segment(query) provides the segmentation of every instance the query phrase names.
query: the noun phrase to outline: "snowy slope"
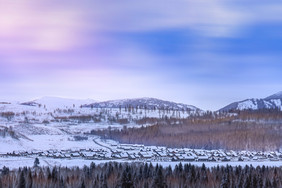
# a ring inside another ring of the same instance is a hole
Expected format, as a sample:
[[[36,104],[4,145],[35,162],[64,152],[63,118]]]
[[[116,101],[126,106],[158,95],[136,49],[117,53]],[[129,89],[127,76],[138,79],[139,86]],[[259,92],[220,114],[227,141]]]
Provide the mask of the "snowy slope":
[[[249,99],[242,101],[232,103],[219,110],[220,111],[240,110],[247,110],[251,109],[252,110],[271,109],[275,109],[277,108],[282,110],[282,92],[279,92],[275,94],[270,96],[263,99]]]
[[[280,92],[279,92],[270,96],[265,98],[265,100],[269,100],[278,99],[282,99],[282,91]]]
[[[134,99],[112,100],[103,102],[99,102],[93,103],[89,105],[84,105],[84,107],[104,108],[120,108],[131,107],[135,108],[137,107],[141,109],[161,109],[180,110],[197,111],[201,111],[200,109],[195,107],[195,106],[178,103],[152,98],[137,98],[135,99]]]
[[[64,108],[73,107],[77,106],[78,107],[82,105],[89,104],[97,101],[90,99],[78,100],[80,99],[70,99],[55,97],[42,97],[42,98],[31,101],[25,102],[20,104],[23,104],[21,105],[39,106],[39,105],[44,106],[47,108],[59,108],[63,109]]]
[[[109,127],[120,129],[125,125],[129,127],[150,126],[152,124],[142,124],[138,123],[140,119],[147,118],[185,118],[202,111],[195,107],[189,105],[179,104],[171,102],[148,98],[136,99],[118,100],[109,102],[93,103],[93,100],[78,100],[49,97],[43,97],[43,98],[23,103],[0,103],[0,125],[7,127],[11,127],[15,130],[25,135],[39,135],[46,134],[50,135],[73,134],[88,132],[94,129],[105,129]],[[99,104],[93,108],[89,108],[89,105],[80,106],[87,103],[90,104]],[[139,108],[129,109],[124,107],[138,105]],[[180,109],[178,110],[170,110],[172,109]],[[122,109],[118,106],[123,106]],[[147,108],[143,107],[146,105]]]
[[[42,150],[40,151],[56,150],[88,148],[94,148],[96,149],[103,148],[93,142],[93,139],[98,137],[94,136],[89,136],[88,140],[80,141],[75,141],[71,140],[72,136],[68,135],[31,135],[29,136],[30,140],[24,139],[18,139],[18,140],[7,137],[6,138],[0,137],[0,154],[3,153],[11,152],[16,151],[23,151]]]

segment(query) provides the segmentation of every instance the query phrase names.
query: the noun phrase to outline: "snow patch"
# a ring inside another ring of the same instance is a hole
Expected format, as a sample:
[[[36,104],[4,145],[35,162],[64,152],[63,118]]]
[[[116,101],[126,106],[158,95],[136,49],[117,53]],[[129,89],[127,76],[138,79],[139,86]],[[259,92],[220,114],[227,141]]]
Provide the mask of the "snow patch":
[[[258,108],[258,107],[257,103],[252,100],[249,100],[245,101],[241,103],[238,104],[238,109],[241,110],[250,109],[257,110]]]

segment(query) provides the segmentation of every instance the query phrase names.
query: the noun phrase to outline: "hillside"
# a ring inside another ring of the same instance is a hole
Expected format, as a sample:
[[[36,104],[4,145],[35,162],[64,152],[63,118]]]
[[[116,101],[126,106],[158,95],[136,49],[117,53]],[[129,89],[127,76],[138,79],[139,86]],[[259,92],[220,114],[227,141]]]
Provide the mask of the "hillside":
[[[228,112],[229,111],[234,111],[241,110],[239,111],[246,110],[254,110],[273,109],[278,109],[282,110],[282,92],[279,92],[275,94],[270,96],[263,99],[248,99],[241,101],[232,103],[220,109],[219,111],[223,112],[224,111]]]
[[[174,110],[194,111],[201,111],[200,109],[194,106],[180,103],[171,102],[153,98],[137,98],[135,99],[134,99],[112,100],[103,102],[98,102],[87,105],[82,106],[84,107],[103,108],[123,108],[127,107],[130,108],[149,109],[155,109]]]
[[[175,148],[185,147],[199,149],[231,149],[236,150],[261,151],[277,150],[282,149],[282,128],[281,124],[282,116],[282,112],[274,111],[267,112],[255,111],[243,111],[239,113],[232,115],[213,113],[197,116],[192,116],[185,119],[172,119],[158,120],[154,125],[140,128],[130,128],[119,130],[92,130],[90,134],[99,135],[107,139],[112,139],[124,143],[164,146]]]
[[[76,106],[79,107],[82,105],[89,104],[97,101],[90,99],[80,99],[82,100],[76,99],[71,99],[56,97],[43,97],[35,100],[34,100],[21,103],[22,105],[35,106],[43,106],[46,108],[62,108],[60,109],[74,107]]]
[[[144,98],[138,100],[127,100],[107,102],[93,103],[94,100],[79,100],[50,97],[42,97],[44,98],[21,103],[0,103],[0,123],[7,126],[15,127],[15,129],[21,131],[26,134],[62,134],[61,128],[69,133],[76,133],[88,131],[94,129],[104,129],[109,127],[121,129],[124,126],[131,127],[140,126],[141,121],[143,126],[151,125],[153,121],[142,121],[143,119],[150,118],[162,119],[163,118],[185,118],[191,115],[201,112],[198,108],[192,106],[154,99]],[[138,106],[138,108],[133,108],[133,106]],[[95,104],[94,106],[89,104]]]

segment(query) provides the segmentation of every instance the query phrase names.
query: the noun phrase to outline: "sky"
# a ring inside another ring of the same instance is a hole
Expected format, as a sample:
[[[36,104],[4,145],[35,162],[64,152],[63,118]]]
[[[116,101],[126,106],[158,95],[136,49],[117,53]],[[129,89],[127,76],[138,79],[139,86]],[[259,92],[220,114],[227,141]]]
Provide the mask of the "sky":
[[[146,97],[151,97],[194,105],[205,110],[216,110],[232,102],[252,98],[263,98],[282,90],[282,0],[251,0],[247,1],[239,0],[154,0],[150,1],[138,0],[123,0],[119,1],[109,0],[102,1],[94,0],[82,0],[78,1],[70,0],[16,0],[10,1],[0,0],[0,100],[17,100],[24,101],[49,96],[83,99],[89,98],[100,101],[114,99]]]

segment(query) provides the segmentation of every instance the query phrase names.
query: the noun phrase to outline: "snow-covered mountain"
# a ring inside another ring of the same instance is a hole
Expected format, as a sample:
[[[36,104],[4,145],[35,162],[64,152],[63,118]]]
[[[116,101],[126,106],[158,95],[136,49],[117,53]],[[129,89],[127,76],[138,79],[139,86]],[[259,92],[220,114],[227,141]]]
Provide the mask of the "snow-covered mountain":
[[[21,103],[22,105],[35,106],[44,106],[47,108],[63,108],[74,107],[74,106],[78,107],[82,105],[88,104],[96,102],[95,100],[89,99],[71,99],[56,97],[42,97],[42,98],[27,102]]]
[[[201,111],[200,109],[194,106],[185,104],[166,101],[154,98],[138,98],[134,99],[127,99],[117,100],[113,100],[102,102],[98,102],[87,105],[82,106],[84,107],[101,108],[120,108],[131,107],[135,108],[137,107],[141,109],[163,109],[168,110],[166,109],[174,110],[197,111]]]
[[[252,110],[271,109],[275,109],[277,108],[282,110],[282,92],[279,92],[263,99],[249,99],[237,102],[230,104],[219,110],[220,111],[240,110]]]
[[[282,99],[282,91],[281,91],[277,93],[265,98],[265,100],[269,100],[278,99]]]
[[[65,134],[65,132],[71,133],[88,132],[94,129],[102,129],[110,127],[115,128],[121,128],[126,124],[127,127],[149,126],[150,123],[139,124],[138,121],[144,118],[186,118],[194,114],[201,114],[203,111],[193,106],[150,98],[132,99],[119,100],[104,102],[95,102],[92,100],[79,100],[50,97],[44,97],[39,99],[22,103],[12,103],[6,102],[0,103],[0,125],[10,126],[14,128],[15,130],[27,135],[40,134]],[[129,107],[138,107],[134,109],[129,109]]]

